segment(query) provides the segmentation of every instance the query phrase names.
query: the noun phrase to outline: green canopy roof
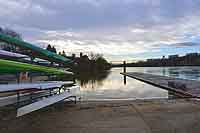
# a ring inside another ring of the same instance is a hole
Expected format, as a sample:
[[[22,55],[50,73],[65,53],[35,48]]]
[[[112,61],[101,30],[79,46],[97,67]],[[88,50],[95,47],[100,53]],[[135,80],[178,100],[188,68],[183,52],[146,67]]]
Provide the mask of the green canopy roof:
[[[34,72],[39,72],[53,74],[59,75],[66,74],[70,74],[70,75],[73,73],[63,70],[64,69],[59,69],[51,67],[47,67],[43,66],[30,64],[24,63],[13,61],[6,60],[0,59],[0,73],[12,73],[25,72],[29,71]]]
[[[67,64],[72,62],[71,60],[55,53],[49,51],[45,49],[39,47],[33,44],[26,42],[22,40],[17,39],[4,34],[1,34],[0,32],[0,40],[3,41],[8,42],[6,43],[17,45],[15,46],[21,47],[25,49],[28,49],[32,51],[36,57],[47,60],[58,63]]]

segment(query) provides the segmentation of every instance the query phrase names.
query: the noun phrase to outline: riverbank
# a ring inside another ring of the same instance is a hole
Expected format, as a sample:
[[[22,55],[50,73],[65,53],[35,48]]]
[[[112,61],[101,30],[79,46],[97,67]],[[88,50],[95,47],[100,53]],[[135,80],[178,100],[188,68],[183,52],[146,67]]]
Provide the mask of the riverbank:
[[[182,99],[170,100],[164,99],[159,100],[146,100],[124,101],[119,101],[85,102],[81,102],[77,104],[67,103],[62,103],[51,106],[21,117],[17,118],[14,117],[15,113],[11,107],[9,108],[0,109],[0,132],[5,133],[42,133],[46,132],[51,133],[67,133],[65,132],[74,133],[99,133],[103,132],[108,133],[119,133],[123,132],[125,133],[129,132],[144,133],[196,133],[200,131],[200,104],[197,100]]]

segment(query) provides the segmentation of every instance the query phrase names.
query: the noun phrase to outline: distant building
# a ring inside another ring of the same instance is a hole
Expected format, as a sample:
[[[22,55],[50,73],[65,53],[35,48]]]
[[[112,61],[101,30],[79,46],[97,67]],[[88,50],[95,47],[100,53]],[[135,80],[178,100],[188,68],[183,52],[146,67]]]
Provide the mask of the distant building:
[[[147,59],[147,62],[152,62],[154,60],[152,59]]]
[[[194,57],[200,55],[197,53],[190,53],[186,54],[186,56]]]
[[[169,55],[168,58],[171,59],[175,59],[179,57],[179,55],[177,54],[175,55]]]

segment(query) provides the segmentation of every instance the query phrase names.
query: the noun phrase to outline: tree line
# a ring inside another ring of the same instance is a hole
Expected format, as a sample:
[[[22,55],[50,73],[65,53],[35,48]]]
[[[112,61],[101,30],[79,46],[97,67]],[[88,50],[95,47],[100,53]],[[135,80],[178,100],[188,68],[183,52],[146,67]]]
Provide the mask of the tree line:
[[[126,66],[131,67],[156,67],[173,66],[200,66],[200,53],[187,53],[187,54],[183,56],[175,55],[171,55],[167,58],[164,58],[164,55],[163,58],[153,59],[148,59],[145,61],[140,61],[133,63],[127,63]],[[113,65],[113,67],[121,67],[124,65],[122,64],[116,64],[118,65]]]
[[[96,54],[92,53],[88,56],[83,54],[81,51],[80,56],[81,57],[76,57],[75,54],[70,55],[72,56],[67,56],[64,50],[63,51],[58,53],[60,55],[70,59],[73,60],[74,64],[72,67],[74,72],[98,72],[106,70],[108,70],[111,68],[111,64],[104,58],[102,54]],[[21,34],[11,29],[5,28],[1,28],[0,26],[0,33],[5,34],[18,39],[23,40]],[[4,50],[18,53],[27,54],[30,52],[28,51],[20,48],[16,48],[16,46],[8,44],[5,44],[3,48]],[[48,44],[46,48],[46,50],[51,51],[49,52],[57,53],[57,49],[53,46],[50,44]]]

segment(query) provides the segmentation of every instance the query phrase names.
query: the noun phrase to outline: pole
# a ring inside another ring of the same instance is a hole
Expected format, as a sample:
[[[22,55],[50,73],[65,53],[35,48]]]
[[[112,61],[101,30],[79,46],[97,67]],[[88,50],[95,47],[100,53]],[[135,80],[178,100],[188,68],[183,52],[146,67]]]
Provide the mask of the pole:
[[[20,73],[18,73],[16,75],[18,85],[20,82]]]
[[[126,73],[126,61],[123,61],[123,73]],[[124,74],[124,85],[126,85],[126,76]]]
[[[123,73],[126,73],[126,61],[123,61]]]

